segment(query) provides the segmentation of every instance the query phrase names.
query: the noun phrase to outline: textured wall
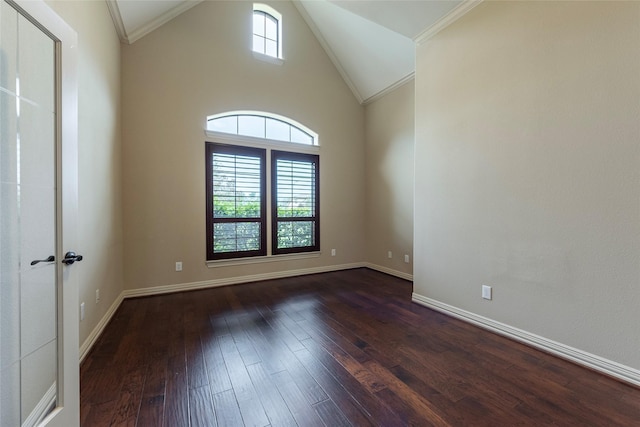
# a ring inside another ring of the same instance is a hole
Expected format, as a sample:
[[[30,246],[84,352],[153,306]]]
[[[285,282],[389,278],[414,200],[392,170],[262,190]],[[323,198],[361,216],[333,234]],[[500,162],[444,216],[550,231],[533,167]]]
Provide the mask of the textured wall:
[[[120,114],[120,44],[105,2],[52,1],[47,3],[78,33],[78,154],[79,161],[78,206],[78,227],[79,245],[75,250],[84,256],[84,261],[73,266],[78,271],[79,297],[86,304],[86,318],[80,324],[80,344],[84,342],[123,289],[123,241]],[[97,305],[95,299],[95,289],[100,289],[101,300]]]
[[[372,103],[367,105],[365,109],[366,169],[366,217],[367,223],[366,236],[367,262],[408,275],[412,275],[413,245],[413,192],[414,114],[415,110],[414,81],[412,80]],[[404,254],[409,255],[409,263],[404,262]],[[388,251],[392,251],[392,258],[388,258]]]
[[[125,248],[126,252],[125,272],[126,287],[132,289],[327,266],[363,261],[364,207],[364,110],[358,103],[291,2],[275,2],[271,3],[283,16],[284,64],[277,65],[254,59],[251,50],[252,2],[203,2],[131,45],[123,46],[122,63]],[[208,268],[205,263],[205,214],[204,130],[206,116],[232,110],[251,110],[266,111],[289,117],[320,134],[321,200],[321,257],[311,259]],[[175,261],[182,261],[184,270],[179,273],[174,271]],[[330,256],[330,248],[338,250],[335,257]]]
[[[422,295],[638,369],[640,365],[640,336],[637,331],[640,296],[640,47],[640,4],[633,2],[484,2],[450,27],[417,48],[416,99],[415,293]],[[493,285],[493,301],[480,299],[482,284]]]

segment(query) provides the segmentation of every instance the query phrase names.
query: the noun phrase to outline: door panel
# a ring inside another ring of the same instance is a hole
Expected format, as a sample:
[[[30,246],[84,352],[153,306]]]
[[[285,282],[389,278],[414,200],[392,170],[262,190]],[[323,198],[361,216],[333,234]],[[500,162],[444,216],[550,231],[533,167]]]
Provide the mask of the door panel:
[[[0,176],[0,287],[0,424],[30,426],[43,421],[50,426],[72,426],[78,424],[78,358],[77,291],[72,271],[61,263],[64,251],[72,249],[75,237],[74,230],[77,202],[77,91],[75,76],[76,34],[41,1],[13,3],[9,0],[0,0],[0,117],[1,121]],[[53,254],[56,261],[31,264],[35,260],[43,260]],[[64,223],[65,235],[60,232]]]

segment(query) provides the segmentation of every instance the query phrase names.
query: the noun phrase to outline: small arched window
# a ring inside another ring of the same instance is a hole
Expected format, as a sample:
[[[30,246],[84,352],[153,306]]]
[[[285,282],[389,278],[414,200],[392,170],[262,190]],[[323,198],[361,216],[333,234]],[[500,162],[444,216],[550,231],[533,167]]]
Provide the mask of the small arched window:
[[[282,15],[268,5],[255,3],[253,6],[253,51],[272,57],[282,59]]]
[[[318,145],[318,135],[314,132],[302,125],[288,118],[270,113],[247,111],[245,112],[232,112],[215,115],[207,117],[207,131],[218,132],[264,139],[289,142],[314,146]]]

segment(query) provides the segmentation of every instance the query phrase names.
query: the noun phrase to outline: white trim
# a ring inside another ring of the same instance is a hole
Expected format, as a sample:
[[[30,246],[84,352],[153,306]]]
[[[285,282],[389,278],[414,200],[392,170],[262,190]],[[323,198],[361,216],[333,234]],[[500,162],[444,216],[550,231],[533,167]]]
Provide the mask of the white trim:
[[[223,286],[240,284],[268,280],[292,277],[358,268],[365,267],[364,263],[352,263],[350,264],[335,265],[302,269],[282,271],[252,275],[215,279],[205,281],[168,285],[164,285],[123,291],[124,298],[129,298],[146,296],[211,288]]]
[[[284,63],[284,59],[275,57],[268,55],[252,50],[253,57],[261,61],[277,65],[283,65]]]
[[[243,139],[247,137],[249,141],[267,141],[270,145],[283,143],[287,146],[293,145],[307,147],[305,146],[319,147],[319,134],[306,126],[295,120],[285,116],[269,112],[249,110],[238,110],[236,111],[231,111],[210,115],[206,117],[205,126],[205,133],[213,135],[229,135],[238,137]],[[269,139],[265,137],[255,137],[239,134],[241,133],[230,133],[211,130],[208,127],[209,121],[229,117],[234,117],[238,118],[240,116],[252,116],[277,120],[297,129],[307,134],[312,138],[313,144],[309,145],[290,141],[276,140]]]
[[[398,88],[411,81],[415,78],[415,72],[411,72],[411,73],[394,83],[385,88],[368,98],[363,101],[361,105],[367,105],[383,97],[392,92]]]
[[[89,335],[82,344],[79,351],[80,355],[79,359],[81,364],[93,346],[116,311],[118,309],[124,298],[123,293],[121,293],[112,304],[102,318],[94,328]]]
[[[432,25],[423,31],[414,38],[414,42],[419,46],[453,23],[463,16],[482,2],[484,0],[466,0],[437,21]]]
[[[122,43],[131,44],[183,13],[202,2],[204,0],[184,0],[177,6],[171,9],[142,26],[133,30],[129,33],[126,28],[122,19],[118,4],[118,0],[107,0],[107,4],[117,33]]]
[[[229,266],[265,263],[279,261],[287,261],[305,259],[316,258],[320,257],[322,253],[318,251],[310,252],[290,254],[268,255],[264,256],[240,258],[229,259],[211,260],[205,261],[208,268],[226,267]]]
[[[278,56],[274,57],[261,52],[255,51],[253,49],[253,40],[252,43],[252,51],[256,53],[261,54],[264,56],[282,61],[283,59],[283,21],[282,14],[272,7],[266,4],[260,3],[253,3],[253,12],[262,12],[271,15],[277,21],[278,39]],[[252,29],[252,36],[255,35],[253,27]]]
[[[418,294],[413,292],[411,301],[472,324],[534,347],[559,357],[565,359],[636,386],[640,386],[640,370],[635,369],[601,357],[540,336],[467,311]]]
[[[320,151],[320,147],[317,145],[310,145],[281,141],[232,134],[206,130],[204,132],[207,139],[211,139],[211,142],[223,143],[248,147],[280,150],[299,153],[305,153],[316,154]]]
[[[337,57],[333,52],[313,20],[299,0],[292,0],[292,2],[309,27],[316,38],[327,54],[341,76],[354,95],[359,104],[363,104],[363,98],[357,89],[357,87],[349,77],[347,72],[345,71]]]
[[[365,263],[365,267],[373,270],[387,274],[409,281],[413,281],[413,275],[409,273],[406,273],[386,267],[371,263]]]
[[[55,381],[49,388],[22,424],[22,426],[33,426],[40,425],[43,421],[56,406],[56,400],[57,384]]]
[[[129,44],[129,41],[127,37],[127,34],[118,5],[116,0],[106,0],[107,5],[117,34],[121,42]]]
[[[230,285],[242,284],[251,282],[329,272],[366,267],[366,263],[353,263],[284,271],[245,276],[234,277],[197,282],[168,285],[162,285],[153,287],[125,290],[121,292],[100,321],[85,340],[80,349],[80,355],[79,362],[82,363],[85,358],[89,353],[121,304],[125,299],[146,296],[211,288]]]

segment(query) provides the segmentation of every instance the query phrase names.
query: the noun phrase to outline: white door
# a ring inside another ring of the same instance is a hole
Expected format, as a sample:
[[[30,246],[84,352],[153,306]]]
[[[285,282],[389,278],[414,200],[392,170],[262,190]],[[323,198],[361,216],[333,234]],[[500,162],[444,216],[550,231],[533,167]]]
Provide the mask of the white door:
[[[71,261],[82,260],[65,252],[73,250],[77,197],[77,92],[75,80],[76,34],[42,2],[12,2],[8,0],[0,0],[0,135],[1,139],[0,166],[0,426],[30,426],[44,424],[54,426],[78,426],[79,413],[77,289]]]

